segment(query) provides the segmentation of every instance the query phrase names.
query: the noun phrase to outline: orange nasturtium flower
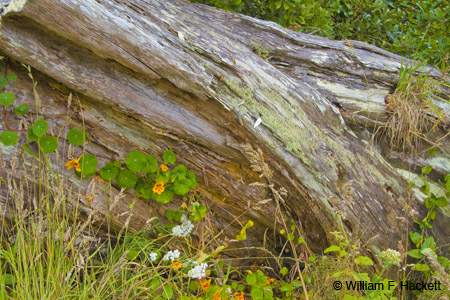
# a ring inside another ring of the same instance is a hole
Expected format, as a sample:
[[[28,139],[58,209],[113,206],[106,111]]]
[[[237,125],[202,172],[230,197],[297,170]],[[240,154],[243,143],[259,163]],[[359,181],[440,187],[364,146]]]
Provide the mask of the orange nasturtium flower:
[[[221,294],[222,290],[220,289],[216,291],[213,295],[213,300],[222,300],[221,298]]]
[[[161,163],[161,167],[160,165],[162,171],[164,172],[168,170],[168,167],[166,165],[162,164]]]
[[[81,172],[79,161],[80,158],[76,159],[73,159],[67,162],[65,165],[68,169],[70,169],[74,167],[76,171]]]
[[[237,300],[244,300],[244,297],[243,292],[235,292],[234,295],[236,299]]]
[[[95,197],[90,194],[86,196],[85,195],[85,200],[86,198],[90,207]]]
[[[163,193],[164,191],[164,183],[162,182],[158,182],[154,185],[153,190],[153,192],[159,194],[159,195]]]
[[[272,278],[269,277],[266,282],[266,286],[270,286],[275,280],[276,279]]]
[[[210,287],[211,277],[210,279],[202,278],[200,282],[202,290],[206,292],[209,288]]]
[[[181,268],[182,267],[182,263],[179,262],[175,260],[176,261],[172,261],[172,268],[177,269]]]

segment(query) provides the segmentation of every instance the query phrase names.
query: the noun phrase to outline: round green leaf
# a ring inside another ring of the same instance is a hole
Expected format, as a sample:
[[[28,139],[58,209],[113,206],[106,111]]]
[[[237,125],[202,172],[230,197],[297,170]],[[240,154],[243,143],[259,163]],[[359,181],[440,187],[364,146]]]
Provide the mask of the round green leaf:
[[[8,81],[7,80],[5,77],[1,76],[0,77],[0,89],[2,89],[6,86]]]
[[[72,129],[68,132],[67,137],[67,138],[70,144],[76,146],[81,145],[84,143],[85,139],[85,132],[81,130],[76,129]]]
[[[116,167],[113,163],[109,162],[104,167],[100,169],[99,173],[102,179],[106,181],[111,181],[115,179],[119,171],[118,167]]]
[[[18,135],[16,132],[10,131],[3,131],[0,135],[0,142],[1,142],[6,146],[13,146],[17,144],[18,139]]]
[[[13,104],[15,99],[13,94],[9,92],[5,92],[0,94],[0,105],[2,105],[6,107],[8,107],[12,104]]]
[[[44,153],[50,153],[54,152],[57,148],[58,147],[58,143],[57,138],[56,138],[52,136],[44,136],[46,137],[42,137],[39,141],[39,144],[41,148]]]
[[[97,158],[94,155],[90,154],[86,154],[82,156],[79,161],[81,172],[83,175],[88,176],[93,175],[96,171],[96,169],[98,162]]]
[[[169,183],[171,173],[168,171],[164,172],[161,172],[157,174],[155,178],[155,182],[163,182],[165,185],[168,181]]]
[[[166,151],[165,151],[163,155],[163,159],[165,164],[171,164],[173,165],[175,163],[176,159],[174,152],[170,149]]]
[[[34,142],[38,142],[39,138],[39,137],[35,135],[31,129],[31,127],[27,132],[27,136],[29,141]]]
[[[156,172],[158,168],[158,164],[157,160],[154,156],[150,155],[145,155],[145,162],[141,170],[142,173],[151,173]]]
[[[187,174],[187,178],[191,180],[192,184],[191,183],[190,189],[194,189],[195,188],[197,184],[197,180],[195,175],[194,172],[190,171],[188,171]]]
[[[114,166],[118,167],[118,168],[122,166],[122,162],[121,162],[117,160],[116,160],[113,162]]]
[[[136,188],[136,195],[145,199],[149,200],[152,196],[152,189],[153,187],[149,184],[144,183],[140,183]]]
[[[181,164],[174,168],[171,175],[171,181],[173,182],[178,179],[185,179],[186,177],[187,170],[185,166]]]
[[[249,273],[248,275],[247,273],[246,280],[246,281],[248,285],[252,285],[256,284],[256,275],[253,273]]]
[[[430,165],[423,167],[422,170],[421,169],[423,175],[425,175],[429,174],[432,170],[432,166],[428,166]]]
[[[8,73],[7,76],[8,81],[14,82],[17,78],[17,75],[16,74],[11,72],[12,73]]]
[[[137,175],[133,172],[128,169],[121,169],[118,174],[117,179],[117,183],[120,188],[132,189],[135,185],[138,179]]]
[[[37,137],[41,137],[47,132],[48,126],[47,122],[43,119],[39,119],[30,127],[32,131]]]
[[[18,106],[15,109],[15,113],[19,116],[21,116],[27,114],[29,110],[29,106],[26,104],[22,104]]]
[[[127,166],[130,170],[134,172],[138,172],[143,168],[146,163],[146,156],[141,152],[137,150],[132,150],[129,154],[125,160],[125,162]]]
[[[190,187],[191,187],[193,183],[192,182],[190,179],[179,179],[174,182],[174,184],[173,189],[176,194],[181,196],[185,195],[190,191]]]
[[[190,210],[191,210],[191,214],[189,217],[190,220],[194,221],[198,221],[204,218],[205,215],[207,210],[206,206],[197,202],[193,202],[191,205]]]
[[[154,197],[157,202],[164,204],[168,203],[172,200],[174,196],[174,192],[169,190],[165,190],[164,192],[159,195],[154,193],[153,194]]]

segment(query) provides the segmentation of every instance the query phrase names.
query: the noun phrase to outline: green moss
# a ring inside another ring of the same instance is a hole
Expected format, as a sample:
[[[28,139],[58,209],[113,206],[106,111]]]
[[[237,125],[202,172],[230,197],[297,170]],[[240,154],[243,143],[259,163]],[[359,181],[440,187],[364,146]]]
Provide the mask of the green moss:
[[[267,49],[258,42],[252,41],[253,49],[254,52],[258,55],[266,56],[270,54],[271,53],[270,50]]]
[[[243,82],[231,77],[225,77],[223,80],[230,90],[237,94],[241,99],[240,98],[240,101],[237,98],[234,104],[233,102],[233,106],[237,106],[238,103],[242,102],[243,99],[245,102],[253,100],[253,91],[249,88]]]

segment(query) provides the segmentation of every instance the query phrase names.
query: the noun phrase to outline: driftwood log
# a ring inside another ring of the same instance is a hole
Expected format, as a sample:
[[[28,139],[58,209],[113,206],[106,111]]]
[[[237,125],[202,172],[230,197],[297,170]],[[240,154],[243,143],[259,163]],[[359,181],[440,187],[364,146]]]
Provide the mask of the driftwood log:
[[[55,134],[62,128],[64,137],[70,122],[83,123],[92,139],[87,151],[101,155],[101,165],[108,160],[123,159],[134,148],[159,157],[167,149],[173,149],[180,161],[197,174],[199,183],[196,189],[213,214],[207,230],[217,232],[225,228],[227,237],[234,237],[249,218],[256,223],[249,231],[246,245],[262,245],[267,227],[271,236],[278,227],[274,191],[285,191],[283,212],[301,226],[311,250],[318,252],[329,246],[334,237],[329,233],[344,228],[352,238],[360,241],[369,252],[391,248],[398,249],[398,244],[414,225],[408,213],[408,204],[418,213],[415,218],[424,217],[423,197],[417,188],[411,190],[408,182],[427,163],[434,167],[431,177],[437,182],[450,172],[450,161],[446,122],[441,122],[433,133],[440,144],[435,158],[415,157],[391,150],[385,136],[373,134],[384,125],[389,116],[384,98],[396,89],[402,58],[373,46],[358,41],[337,41],[287,30],[273,23],[180,0],[123,1],[119,0],[82,1],[78,0],[14,0],[4,9],[0,34],[0,53],[9,59],[8,68],[18,74],[18,80],[5,88],[16,95],[17,103],[35,103],[33,85],[21,63],[30,66],[35,80],[41,111]],[[167,207],[178,207],[180,198],[168,206],[134,197],[131,191],[125,194],[110,215],[116,224],[124,224],[130,204],[135,203],[129,225],[133,230],[145,227],[148,220],[162,215]],[[11,160],[21,149],[1,146],[3,161],[0,176],[11,181],[20,181],[25,175],[11,169]],[[449,213],[439,208],[432,234],[444,244],[450,243]],[[101,214],[107,215],[109,197],[102,192],[103,184],[100,178],[94,177],[98,189],[90,208]],[[61,146],[57,155],[61,162],[54,167],[78,184],[78,179],[64,168],[65,147]],[[7,188],[2,184],[0,199],[8,218]],[[270,179],[261,175],[261,158],[273,173]],[[430,67],[426,70],[433,76],[441,76],[439,71]],[[10,126],[18,126],[20,119],[10,117]],[[444,114],[450,111],[449,106],[439,104]],[[108,192],[118,194],[118,189],[113,186]],[[87,191],[89,182],[83,182],[83,191]],[[418,153],[430,146],[423,144]],[[259,118],[262,124],[254,127]]]

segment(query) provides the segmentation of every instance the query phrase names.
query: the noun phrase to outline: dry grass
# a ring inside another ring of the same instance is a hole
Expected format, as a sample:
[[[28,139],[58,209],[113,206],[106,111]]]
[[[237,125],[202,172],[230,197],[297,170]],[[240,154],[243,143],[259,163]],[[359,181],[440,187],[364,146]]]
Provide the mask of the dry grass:
[[[386,106],[390,112],[390,116],[383,130],[389,138],[392,149],[408,153],[414,153],[418,146],[425,142],[434,146],[438,146],[428,138],[429,135],[444,118],[440,110],[434,103],[435,100],[446,100],[441,97],[442,93],[440,86],[442,82],[432,78],[424,73],[425,68],[425,64],[421,63],[414,66],[405,65],[401,67],[399,81],[395,92],[386,98]]]

